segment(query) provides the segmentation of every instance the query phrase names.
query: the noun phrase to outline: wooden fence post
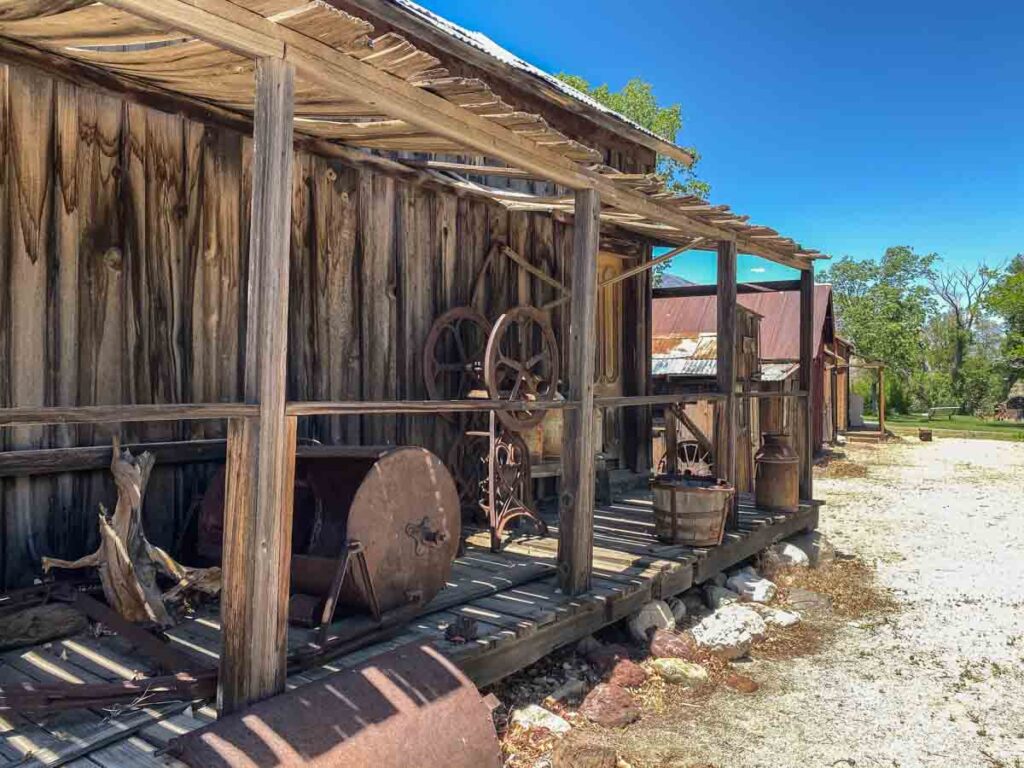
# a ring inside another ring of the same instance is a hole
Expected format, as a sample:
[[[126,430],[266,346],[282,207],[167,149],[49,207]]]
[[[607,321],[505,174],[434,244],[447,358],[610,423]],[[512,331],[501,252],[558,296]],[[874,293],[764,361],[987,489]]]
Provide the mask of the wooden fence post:
[[[715,463],[717,476],[735,485],[737,481],[736,462],[738,435],[736,386],[737,270],[737,248],[735,242],[723,240],[718,242],[717,263],[717,385],[719,392],[726,397],[717,404],[718,424]],[[738,503],[738,495],[733,499]]]
[[[244,389],[245,402],[259,405],[259,416],[233,420],[229,426],[224,535],[222,615],[223,641],[217,707],[224,714],[284,691],[286,674],[287,624],[296,420],[285,415],[292,163],[294,66],[276,58],[257,61],[254,145]]]
[[[800,489],[800,500],[809,500],[813,498],[813,457],[814,449],[812,408],[814,383],[813,377],[814,295],[814,273],[812,268],[800,272],[799,387],[806,395],[800,399],[800,409],[802,416],[802,429],[803,449],[801,454]]]
[[[584,189],[575,193],[575,223],[571,286],[572,290],[569,349],[569,400],[580,403],[579,408],[564,411],[558,559],[559,584],[563,592],[574,596],[589,590],[592,566],[593,528],[595,485],[594,389],[596,342],[597,264],[600,222],[600,200],[596,190]]]

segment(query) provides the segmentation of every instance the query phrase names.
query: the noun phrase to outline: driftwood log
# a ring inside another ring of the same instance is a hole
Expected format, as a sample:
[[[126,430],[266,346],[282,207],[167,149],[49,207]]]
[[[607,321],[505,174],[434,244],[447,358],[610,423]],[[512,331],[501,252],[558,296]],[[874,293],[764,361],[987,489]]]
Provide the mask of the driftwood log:
[[[114,439],[111,468],[117,490],[117,502],[112,516],[101,504],[99,517],[100,545],[96,552],[74,561],[42,557],[43,572],[49,572],[51,568],[74,569],[93,567],[98,569],[106,599],[110,606],[126,619],[135,622],[149,622],[164,627],[175,623],[167,606],[180,599],[191,590],[216,595],[221,587],[221,568],[193,568],[181,565],[162,549],[146,540],[142,522],[142,504],[146,488],[155,460],[151,453],[145,452],[136,457],[128,449],[121,451],[119,439]],[[156,579],[158,571],[177,581],[175,586],[162,595]]]

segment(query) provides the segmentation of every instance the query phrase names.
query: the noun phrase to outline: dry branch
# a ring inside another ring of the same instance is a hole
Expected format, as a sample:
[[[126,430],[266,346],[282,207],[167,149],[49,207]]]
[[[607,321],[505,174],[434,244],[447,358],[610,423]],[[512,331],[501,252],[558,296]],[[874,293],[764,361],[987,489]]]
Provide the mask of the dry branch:
[[[101,504],[99,517],[100,545],[96,552],[75,561],[69,561],[46,557],[41,559],[45,573],[52,568],[75,569],[94,567],[98,568],[106,600],[121,616],[130,621],[155,623],[160,626],[171,626],[174,622],[167,606],[190,590],[197,590],[212,595],[220,592],[220,568],[189,568],[178,563],[163,550],[153,545],[146,539],[142,523],[142,502],[155,459],[148,451],[135,458],[128,449],[120,450],[120,441],[115,438],[112,453],[111,469],[119,496],[112,516]],[[161,595],[156,579],[158,570],[178,583],[165,594]]]

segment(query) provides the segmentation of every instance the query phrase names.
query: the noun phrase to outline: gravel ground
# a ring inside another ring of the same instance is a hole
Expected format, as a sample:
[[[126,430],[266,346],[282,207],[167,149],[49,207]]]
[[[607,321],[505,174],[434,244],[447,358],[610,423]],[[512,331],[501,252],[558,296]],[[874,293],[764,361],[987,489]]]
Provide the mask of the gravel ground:
[[[699,714],[644,737],[659,742],[672,754],[671,766],[711,765],[721,768],[833,766],[941,766],[945,768],[1019,768],[1024,766],[1024,443],[942,439],[929,444],[912,441],[882,446],[852,445],[845,447],[848,460],[867,467],[866,477],[845,477],[846,460],[819,471],[815,495],[825,500],[821,528],[840,550],[876,564],[879,582],[893,591],[900,605],[899,612],[884,619],[851,623],[842,628],[822,654],[782,662],[753,662],[749,672],[762,683],[762,690],[750,698],[726,691],[711,697]]]

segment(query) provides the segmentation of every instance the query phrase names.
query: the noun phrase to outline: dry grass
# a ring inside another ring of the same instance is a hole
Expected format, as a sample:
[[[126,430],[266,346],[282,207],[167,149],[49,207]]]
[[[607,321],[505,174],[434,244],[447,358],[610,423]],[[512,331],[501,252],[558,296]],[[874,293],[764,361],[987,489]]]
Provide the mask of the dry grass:
[[[832,603],[832,615],[842,619],[858,619],[880,614],[894,612],[898,606],[897,602],[889,591],[877,584],[874,568],[861,560],[853,558],[837,559],[830,567],[815,569],[784,569],[777,571],[770,576],[780,588],[781,602],[785,603],[787,592],[793,588],[801,588],[829,597]]]
[[[752,655],[761,660],[780,661],[814,655],[821,651],[830,633],[829,629],[817,623],[813,623],[805,620],[794,626],[786,628],[770,627],[766,638],[756,644]]]
[[[865,464],[844,459],[837,459],[829,462],[816,471],[820,476],[834,478],[863,478],[868,476],[868,469]]]

